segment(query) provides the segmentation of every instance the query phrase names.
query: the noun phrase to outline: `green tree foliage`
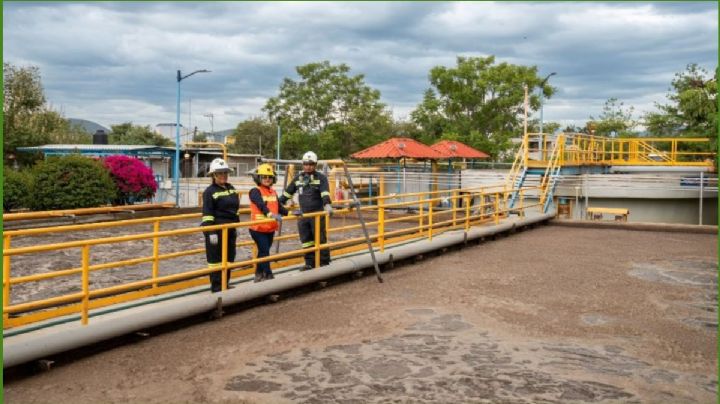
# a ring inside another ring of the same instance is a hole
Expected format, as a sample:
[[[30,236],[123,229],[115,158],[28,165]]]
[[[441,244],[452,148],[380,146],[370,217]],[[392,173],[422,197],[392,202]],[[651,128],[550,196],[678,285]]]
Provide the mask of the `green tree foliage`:
[[[254,117],[239,123],[232,134],[235,138],[235,143],[229,147],[229,151],[234,153],[249,154],[259,154],[262,147],[262,154],[266,157],[275,157],[276,150],[277,126],[264,117]]]
[[[193,134],[192,141],[195,142],[207,142],[207,134],[204,132],[197,132]]]
[[[350,67],[344,64],[333,65],[326,61],[296,67],[298,81],[286,77],[280,86],[279,94],[269,99],[264,108],[271,122],[280,122],[283,130],[282,156],[288,158],[297,158],[305,150],[319,147],[321,158],[345,157],[354,152],[385,139],[391,127],[391,117],[384,104],[380,102],[380,92],[367,85],[364,80],[364,75],[350,75]]]
[[[625,107],[624,103],[615,98],[609,98],[604,105],[601,114],[596,118],[590,116],[590,121],[585,125],[595,130],[594,134],[600,136],[605,136],[609,137],[613,135],[616,137],[626,137],[633,136],[637,134],[635,130],[639,122],[633,117],[634,111],[633,106]]]
[[[108,137],[109,143],[112,144],[136,145],[174,146],[174,143],[160,134],[156,133],[148,126],[133,125],[131,122],[127,122],[120,124],[111,126],[111,132]]]
[[[412,121],[396,120],[391,123],[391,127],[390,132],[392,135],[392,137],[402,137],[411,138],[423,142],[424,140],[424,132],[419,125]]]
[[[717,141],[717,81],[718,71],[717,67],[712,77],[706,69],[695,64],[689,64],[683,72],[676,73],[667,97],[670,102],[666,104],[655,103],[659,111],[648,113],[644,116],[644,122],[648,131],[652,136],[661,137],[667,136],[676,137],[710,137],[715,145]],[[713,151],[717,148],[713,146]]]
[[[530,94],[529,99],[530,109],[535,110],[539,108],[540,100],[534,89],[540,86],[542,78],[537,76],[537,68],[496,62],[494,56],[487,57],[458,57],[456,67],[435,66],[429,73],[431,88],[425,92],[423,100],[411,114],[412,119],[424,130],[424,142],[432,143],[449,134],[455,134],[459,140],[487,152],[494,157],[498,157],[511,148],[510,138],[522,134],[522,124],[524,93],[523,87],[527,84]],[[545,98],[550,98],[555,92],[554,88],[545,83],[542,89]]]
[[[35,210],[70,209],[99,206],[107,204],[116,196],[117,189],[108,172],[100,161],[78,155],[69,155],[60,157],[50,157],[43,161],[38,162],[32,171],[35,185],[32,189],[31,207]]]
[[[16,147],[27,146],[36,146],[51,143],[63,143],[82,144],[91,142],[91,137],[80,128],[72,125],[60,114],[47,106],[39,70],[36,66],[18,67],[4,62],[3,77],[4,81],[3,126],[3,152],[6,163],[10,155],[16,155]],[[18,160],[23,164],[29,164],[40,156],[27,154],[17,155]]]
[[[28,208],[33,197],[33,176],[28,170],[16,171],[9,167],[4,167],[3,178],[3,208],[5,212],[22,208]]]
[[[551,134],[561,129],[561,124],[557,122],[549,121],[543,121],[543,127],[542,131],[545,133]],[[528,133],[540,133],[539,119],[528,119]]]

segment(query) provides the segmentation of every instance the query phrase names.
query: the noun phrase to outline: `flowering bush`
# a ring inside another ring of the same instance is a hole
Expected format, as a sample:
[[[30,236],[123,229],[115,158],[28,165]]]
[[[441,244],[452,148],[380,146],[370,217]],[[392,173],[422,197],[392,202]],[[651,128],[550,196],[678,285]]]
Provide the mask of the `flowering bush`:
[[[115,201],[116,204],[127,204],[152,198],[157,190],[157,185],[152,170],[142,162],[136,158],[120,155],[116,155],[104,158],[104,165],[108,170],[117,187],[117,197]]]

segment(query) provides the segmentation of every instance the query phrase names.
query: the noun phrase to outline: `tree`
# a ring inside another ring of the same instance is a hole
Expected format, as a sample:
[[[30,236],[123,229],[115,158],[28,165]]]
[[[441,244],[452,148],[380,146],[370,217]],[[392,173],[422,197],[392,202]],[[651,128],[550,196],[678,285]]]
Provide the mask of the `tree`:
[[[36,66],[18,67],[4,62],[4,98],[3,111],[4,115],[3,128],[4,139],[3,150],[5,160],[16,153],[16,148],[23,146],[36,146],[51,143],[82,144],[91,143],[91,137],[79,127],[73,125],[59,113],[47,106],[39,70]],[[37,159],[39,155],[24,154],[17,157],[19,162],[26,165]]]
[[[594,129],[594,134],[600,136],[611,137],[609,136],[624,137],[632,136],[636,134],[635,129],[639,122],[633,118],[634,109],[632,106],[624,107],[624,103],[615,98],[609,98],[604,105],[601,114],[596,118],[590,117],[588,125]]]
[[[707,70],[695,64],[688,64],[685,71],[677,73],[671,84],[667,97],[670,103],[666,104],[655,103],[659,111],[645,114],[644,122],[648,132],[653,136],[710,137],[717,140],[717,83],[718,69],[716,68],[714,76],[710,76]]]
[[[229,147],[230,151],[235,153],[254,154],[260,154],[260,147],[264,156],[275,156],[277,131],[277,127],[264,117],[254,117],[239,123],[234,131],[232,135],[235,139],[235,143]]]
[[[529,101],[531,110],[537,110],[541,102],[533,89],[539,87],[543,80],[537,74],[537,68],[503,63],[496,64],[494,55],[487,57],[458,57],[456,67],[435,66],[429,73],[431,88],[425,92],[423,100],[411,114],[413,121],[420,125],[427,137],[426,142],[431,143],[450,133],[457,135],[459,140],[483,150],[496,157],[511,147],[510,138],[521,134],[524,96],[524,85],[528,86],[530,94]],[[545,83],[541,89],[545,98],[550,98],[555,92],[554,88]]]
[[[197,131],[193,134],[192,141],[195,142],[207,142],[207,134],[204,132],[197,133]]]
[[[111,126],[111,132],[108,137],[109,143],[112,144],[137,145],[173,146],[174,142],[159,134],[151,130],[150,126],[144,126],[134,125],[130,122],[126,122],[121,124]]]
[[[34,66],[18,67],[4,62],[3,75],[4,79],[3,130],[3,153],[5,162],[8,163],[11,156],[16,156],[16,147],[27,146],[36,146],[50,143],[50,134],[45,130],[38,130],[36,115],[44,112],[46,101],[38,67]],[[39,155],[22,154],[17,156],[17,161],[24,165],[28,165],[41,156]]]
[[[296,67],[296,71],[300,78],[299,82],[285,77],[280,87],[279,95],[269,99],[263,109],[271,122],[280,122],[283,132],[283,146],[281,150],[284,157],[298,157],[302,145],[322,145],[326,157],[343,157],[384,139],[391,124],[390,114],[380,100],[380,92],[367,85],[362,74],[350,76],[350,67],[344,64],[333,65],[326,61]],[[287,133],[289,147],[285,147]],[[303,135],[309,138],[303,140]]]

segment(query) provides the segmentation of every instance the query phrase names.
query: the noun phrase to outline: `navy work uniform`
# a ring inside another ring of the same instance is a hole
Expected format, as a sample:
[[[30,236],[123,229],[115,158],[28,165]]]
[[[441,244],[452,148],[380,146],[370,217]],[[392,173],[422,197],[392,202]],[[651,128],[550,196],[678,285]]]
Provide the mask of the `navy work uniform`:
[[[239,222],[238,209],[239,211],[239,195],[237,191],[231,184],[227,183],[223,186],[218,185],[214,182],[203,191],[203,213],[201,226],[205,226]],[[222,266],[222,245],[226,241],[222,239],[222,230],[215,231],[205,232],[204,231],[207,261],[210,267],[215,267],[217,268]],[[234,262],[236,254],[236,245],[237,233],[235,228],[228,228],[227,253],[227,262]],[[221,289],[222,276],[220,271],[209,274],[212,292],[219,292]],[[215,245],[210,242],[210,235],[216,234],[218,241]],[[230,271],[227,269],[227,278],[228,284],[230,279]]]
[[[324,210],[325,205],[331,204],[329,188],[327,177],[323,174],[316,171],[310,173],[302,172],[296,175],[292,181],[287,187],[280,199],[280,203],[284,205],[291,198],[298,191],[300,208],[303,213],[319,212]],[[319,232],[321,244],[327,243],[325,217],[320,218],[320,229],[315,229],[315,217],[298,219],[298,231],[301,242],[302,248],[308,248],[315,246],[315,233]],[[315,252],[310,252],[305,254],[305,269],[309,269],[315,267]],[[330,264],[330,252],[327,248],[320,251],[320,265],[323,266]]]

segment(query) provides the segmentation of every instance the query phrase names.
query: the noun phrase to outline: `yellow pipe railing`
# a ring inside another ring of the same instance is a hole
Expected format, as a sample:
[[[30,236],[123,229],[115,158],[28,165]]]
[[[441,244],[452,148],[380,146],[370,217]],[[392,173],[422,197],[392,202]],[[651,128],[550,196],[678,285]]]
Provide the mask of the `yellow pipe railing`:
[[[120,302],[200,285],[205,283],[194,278],[220,270],[222,275],[222,288],[227,284],[227,269],[254,267],[260,262],[276,262],[295,259],[308,252],[315,252],[315,265],[320,265],[320,251],[326,249],[330,250],[342,247],[362,248],[364,236],[338,241],[321,243],[319,232],[315,232],[315,246],[277,254],[262,258],[254,258],[234,263],[227,262],[227,229],[245,227],[265,222],[272,222],[272,219],[190,228],[160,231],[160,221],[180,219],[170,218],[140,219],[124,222],[153,224],[153,232],[147,233],[11,248],[10,243],[13,234],[4,234],[3,269],[4,327],[11,327],[70,313],[80,313],[82,325],[88,323],[91,309]],[[372,198],[377,205],[363,206],[363,210],[377,211],[378,220],[368,225],[377,225],[377,233],[369,236],[375,247],[383,249],[387,243],[397,242],[398,237],[426,237],[430,240],[440,232],[459,228],[468,231],[471,225],[485,222],[487,208],[492,208],[491,219],[496,223],[510,212],[521,212],[538,204],[524,204],[512,209],[500,209],[499,201],[508,191],[501,186],[484,187],[498,190],[489,193],[484,189],[473,191],[449,190],[388,196],[380,195]],[[164,254],[159,253],[161,240],[168,237],[196,234],[219,229],[223,233],[222,260],[220,268],[208,267],[165,276],[159,276],[160,262],[166,259],[201,253],[202,248]],[[72,248],[81,248],[81,267],[12,278],[10,268],[11,256],[37,253]],[[81,292],[10,305],[10,285],[21,283],[41,281],[74,274],[81,273]],[[94,290],[90,290],[89,275],[92,271],[136,264],[152,261],[152,272],[150,278]],[[135,258],[114,262],[91,265],[91,246],[105,245],[138,240],[152,240],[152,256]],[[410,206],[417,206],[419,214],[386,219],[385,211]],[[405,222],[418,219],[418,225],[391,231],[385,229],[386,224]],[[451,204],[448,209],[438,211],[434,208],[444,199],[440,195],[450,193]],[[314,212],[303,216],[314,219],[315,225],[318,229],[325,212]],[[481,198],[481,204],[476,207],[479,214],[472,214],[470,203],[476,197]],[[355,228],[360,225],[330,228],[328,234]],[[14,235],[33,235],[42,234],[37,228],[28,233],[23,230],[15,231]],[[403,202],[388,203],[387,199],[404,199],[408,197],[420,197],[420,199]],[[83,230],[88,229],[88,225],[65,226]],[[237,243],[238,246],[254,245],[251,240]],[[55,227],[46,230],[46,232],[70,230]],[[182,285],[163,285],[163,283],[185,281]],[[347,214],[353,210],[339,209],[337,214]],[[125,294],[97,300],[102,297],[120,293]],[[32,312],[48,308],[55,312]],[[184,219],[197,216],[193,215],[177,215]],[[488,195],[493,199],[490,203],[483,203]],[[435,220],[442,215],[450,216],[445,220]],[[465,205],[459,208],[457,200],[462,200]],[[286,235],[283,239],[293,238],[297,235]],[[293,220],[298,218],[290,215],[287,220]],[[459,216],[462,212],[465,216],[461,222]],[[92,228],[107,227],[96,224]],[[329,228],[329,217],[324,221]],[[66,306],[79,301],[79,305]],[[19,317],[10,315],[24,314]]]

